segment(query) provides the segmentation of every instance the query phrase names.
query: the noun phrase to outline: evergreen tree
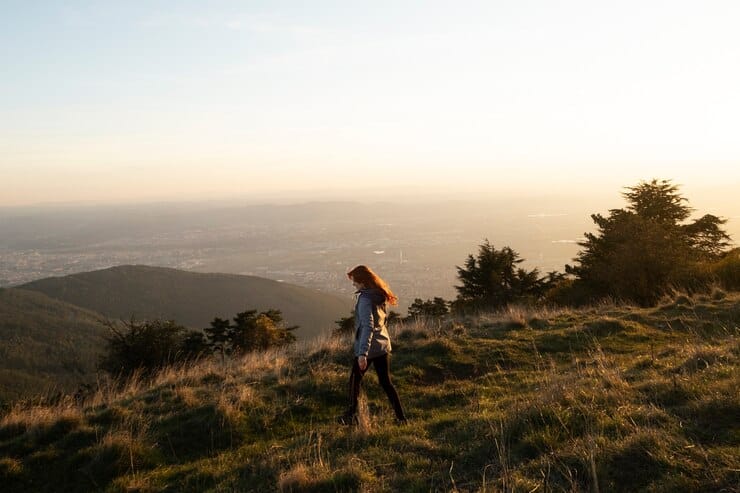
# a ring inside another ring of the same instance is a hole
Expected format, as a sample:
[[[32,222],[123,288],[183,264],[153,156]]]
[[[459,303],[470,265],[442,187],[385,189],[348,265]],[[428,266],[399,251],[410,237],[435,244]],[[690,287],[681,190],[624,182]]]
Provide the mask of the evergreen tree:
[[[230,336],[230,324],[228,320],[217,317],[214,318],[209,327],[204,329],[209,345],[213,351],[221,354],[222,360],[225,358],[226,351]]]
[[[184,359],[198,359],[205,355],[211,353],[211,349],[206,338],[204,333],[201,331],[189,331],[185,336],[182,342],[181,352]]]
[[[548,287],[548,278],[540,278],[538,269],[534,269],[530,271],[517,267],[523,260],[518,253],[509,247],[504,247],[498,251],[487,239],[479,247],[478,256],[468,255],[464,267],[457,267],[458,275],[461,285],[455,287],[458,292],[458,298],[454,303],[455,309],[478,308],[496,308],[504,306],[512,302],[540,298]]]
[[[229,325],[227,331],[229,344],[231,348],[238,352],[247,352],[262,346],[261,335],[258,333],[255,321],[257,317],[257,310],[253,309],[238,313],[233,319],[233,323]]]
[[[439,318],[449,314],[449,302],[440,297],[436,297],[425,301],[417,297],[408,309],[408,319],[423,318]]]
[[[578,243],[583,249],[575,259],[576,265],[566,267],[566,272],[575,276],[574,288],[582,292],[589,292],[592,299],[609,296],[646,305],[652,304],[673,287],[693,288],[704,282],[697,267],[699,262],[719,258],[729,245],[729,237],[721,226],[727,221],[708,214],[685,225],[692,211],[685,198],[681,196],[677,186],[666,180],[651,180],[626,189],[623,195],[627,202],[627,208],[610,210],[608,217],[596,213],[591,216],[598,229],[595,233],[585,233],[585,241]]]
[[[239,313],[233,318],[234,324],[229,327],[228,340],[233,351],[238,353],[242,353],[286,345],[295,341],[295,337],[292,333],[298,326],[284,327],[282,313],[278,310],[270,309],[259,314],[255,309]]]

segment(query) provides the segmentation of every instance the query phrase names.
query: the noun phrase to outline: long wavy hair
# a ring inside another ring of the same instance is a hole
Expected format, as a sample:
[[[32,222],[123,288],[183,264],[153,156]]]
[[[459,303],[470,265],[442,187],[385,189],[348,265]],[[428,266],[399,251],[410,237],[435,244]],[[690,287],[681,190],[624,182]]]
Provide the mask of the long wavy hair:
[[[375,288],[383,292],[387,302],[392,305],[397,305],[398,299],[386,282],[382,279],[368,267],[364,265],[358,265],[347,273],[349,279],[361,284],[368,288]]]

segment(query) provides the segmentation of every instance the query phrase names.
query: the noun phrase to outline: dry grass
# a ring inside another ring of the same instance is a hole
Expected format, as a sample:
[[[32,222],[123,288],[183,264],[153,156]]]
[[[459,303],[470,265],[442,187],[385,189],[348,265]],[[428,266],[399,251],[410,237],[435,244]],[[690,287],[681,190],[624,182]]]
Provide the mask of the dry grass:
[[[329,482],[331,477],[331,472],[325,465],[314,463],[310,465],[300,463],[293,466],[289,469],[280,473],[277,484],[277,487],[280,492],[299,492],[311,490],[318,491],[322,489],[320,484]]]
[[[12,429],[22,430],[30,437],[41,433],[55,425],[62,424],[70,429],[75,427],[82,423],[84,416],[81,408],[69,402],[66,402],[53,406],[40,405],[28,407],[23,404],[19,404],[15,406],[6,414],[0,418],[0,428],[5,430]]]
[[[311,480],[310,468],[304,464],[298,464],[286,471],[281,472],[279,477],[278,486],[279,491],[286,492],[301,491],[307,489]]]
[[[572,308],[568,307],[515,305],[510,305],[496,311],[482,313],[475,317],[472,321],[478,325],[493,324],[510,324],[514,326],[523,327],[527,326],[531,320],[550,320],[562,317],[581,315],[592,313],[596,310],[600,311],[613,306],[613,304],[609,303],[595,307]],[[471,319],[465,322],[470,323]]]
[[[9,457],[0,458],[0,477],[5,476],[16,476],[20,474],[23,470],[23,466],[20,460]]]
[[[222,388],[217,397],[216,409],[227,419],[233,423],[237,423],[245,413],[249,406],[254,406],[258,401],[257,393],[251,385],[234,385]]]
[[[180,384],[182,385],[176,385],[175,389],[175,393],[185,406],[193,408],[200,406],[202,404],[202,400],[198,397],[196,389],[190,386]]]
[[[736,390],[740,384],[740,342],[736,314],[740,296],[731,293],[719,301],[691,299],[691,304],[671,302],[667,309],[643,309],[614,305],[573,309],[515,307],[465,320],[451,319],[429,325],[417,320],[393,328],[399,347],[393,359],[394,381],[412,420],[408,426],[394,427],[384,393],[371,381],[364,388],[357,427],[338,427],[333,420],[345,403],[350,339],[330,338],[226,361],[214,360],[168,368],[149,381],[137,376],[122,383],[102,379],[97,392],[81,404],[69,398],[49,405],[17,405],[0,418],[0,477],[19,485],[44,471],[52,478],[85,471],[75,491],[97,490],[162,491],[242,491],[246,490],[321,491],[713,491],[732,485],[739,469],[737,424],[731,418],[740,408]],[[45,453],[49,456],[47,467],[39,466]]]

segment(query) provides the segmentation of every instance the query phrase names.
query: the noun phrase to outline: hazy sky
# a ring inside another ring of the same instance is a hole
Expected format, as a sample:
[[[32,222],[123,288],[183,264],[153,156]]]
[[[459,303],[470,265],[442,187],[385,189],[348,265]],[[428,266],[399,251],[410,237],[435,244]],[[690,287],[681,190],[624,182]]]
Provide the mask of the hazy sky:
[[[620,188],[656,176],[706,190],[734,191],[727,199],[735,202],[740,185],[740,11],[739,1],[559,1],[545,0],[427,1],[73,1],[0,1],[0,206],[59,201],[117,201],[235,197],[283,191],[354,191],[364,199],[399,185],[416,191],[516,193],[557,189],[576,192],[601,190],[617,196]]]

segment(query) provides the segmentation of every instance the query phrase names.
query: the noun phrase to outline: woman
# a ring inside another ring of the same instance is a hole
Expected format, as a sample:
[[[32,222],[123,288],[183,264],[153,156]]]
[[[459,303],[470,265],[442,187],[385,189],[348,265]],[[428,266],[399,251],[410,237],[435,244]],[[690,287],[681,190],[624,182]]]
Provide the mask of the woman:
[[[386,393],[396,414],[396,420],[400,423],[405,423],[406,419],[397,392],[391,381],[389,372],[391,343],[386,324],[387,304],[396,305],[398,300],[386,283],[368,267],[359,265],[346,274],[357,290],[357,300],[354,313],[355,323],[354,360],[349,385],[350,406],[338,421],[343,424],[357,423],[357,414],[358,400],[362,378],[371,364],[375,367],[379,382]]]

